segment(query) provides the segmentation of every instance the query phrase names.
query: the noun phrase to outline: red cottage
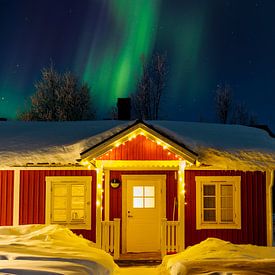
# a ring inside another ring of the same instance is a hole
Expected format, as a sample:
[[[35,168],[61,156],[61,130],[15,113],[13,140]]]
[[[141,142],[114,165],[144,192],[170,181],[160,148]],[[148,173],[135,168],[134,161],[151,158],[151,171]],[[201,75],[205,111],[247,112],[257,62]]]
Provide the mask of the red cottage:
[[[159,252],[163,255],[180,251],[209,237],[215,237],[239,244],[272,245],[272,199],[273,171],[275,164],[275,140],[262,130],[244,126],[164,121],[134,121],[130,122],[114,121],[84,121],[76,122],[1,122],[0,127],[1,131],[0,144],[1,165],[0,176],[0,225],[43,224],[61,224],[90,240],[106,251],[114,253],[115,258],[129,252]]]

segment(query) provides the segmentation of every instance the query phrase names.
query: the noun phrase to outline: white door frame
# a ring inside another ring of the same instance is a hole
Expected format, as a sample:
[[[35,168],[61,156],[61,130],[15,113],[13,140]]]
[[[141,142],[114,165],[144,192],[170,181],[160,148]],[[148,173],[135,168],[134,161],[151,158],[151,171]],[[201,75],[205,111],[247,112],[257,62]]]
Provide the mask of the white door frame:
[[[130,174],[128,175],[122,175],[122,237],[122,253],[126,254],[126,246],[127,214],[127,181],[129,180],[144,179],[148,180],[153,179],[160,179],[161,183],[160,189],[161,193],[160,212],[160,217],[161,219],[166,217],[166,175],[160,174],[138,174],[132,175],[134,174]]]

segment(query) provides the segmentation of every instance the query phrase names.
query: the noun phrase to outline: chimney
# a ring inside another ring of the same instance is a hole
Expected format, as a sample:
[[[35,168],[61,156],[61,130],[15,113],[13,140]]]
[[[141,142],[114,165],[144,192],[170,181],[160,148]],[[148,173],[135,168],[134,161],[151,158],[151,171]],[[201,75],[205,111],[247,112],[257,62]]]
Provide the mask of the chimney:
[[[131,118],[131,98],[118,98],[117,101],[118,116],[118,120],[130,120]]]

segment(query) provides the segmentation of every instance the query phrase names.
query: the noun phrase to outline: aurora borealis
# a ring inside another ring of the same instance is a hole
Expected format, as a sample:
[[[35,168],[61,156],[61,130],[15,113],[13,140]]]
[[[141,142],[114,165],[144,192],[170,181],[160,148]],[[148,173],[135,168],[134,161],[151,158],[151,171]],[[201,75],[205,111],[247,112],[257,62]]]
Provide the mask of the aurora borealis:
[[[213,93],[219,83],[227,83],[231,85],[235,100],[245,102],[249,110],[257,114],[259,122],[270,126],[275,130],[275,111],[273,106],[275,101],[275,57],[274,53],[275,43],[275,2],[267,0],[211,0],[207,1],[171,0],[46,0],[0,0],[0,24],[1,32],[0,55],[0,117],[15,118],[17,111],[23,108],[27,97],[34,93],[34,83],[39,79],[41,69],[53,62],[58,71],[70,70],[90,85],[97,110],[98,118],[108,118],[111,107],[116,104],[116,97],[125,97],[134,92],[141,70],[141,55],[148,61],[154,52],[166,52],[168,67],[167,81],[160,114],[163,119],[184,120],[201,120],[214,121]]]

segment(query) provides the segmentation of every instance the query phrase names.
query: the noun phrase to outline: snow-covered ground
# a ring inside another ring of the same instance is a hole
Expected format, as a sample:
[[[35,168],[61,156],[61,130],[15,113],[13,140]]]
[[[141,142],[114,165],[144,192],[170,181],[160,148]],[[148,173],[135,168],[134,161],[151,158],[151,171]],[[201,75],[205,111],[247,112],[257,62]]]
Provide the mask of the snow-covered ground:
[[[258,275],[263,274],[275,274],[275,247],[262,247],[251,245],[237,245],[214,238],[210,238],[198,244],[188,248],[184,252],[173,255],[165,256],[161,265],[157,267],[138,267],[120,268],[114,263],[113,259],[110,255],[99,249],[95,248],[95,244],[83,238],[76,235],[66,228],[58,225],[25,225],[14,227],[10,226],[4,227],[0,227],[0,274],[16,274],[25,275],[42,274],[46,275],[55,274],[67,274],[71,275],[84,274],[144,275],[155,275],[159,274],[166,275],[208,274],[217,275],[221,274],[225,275],[242,274]]]
[[[187,248],[184,252],[173,255],[165,256],[162,263],[159,268],[159,273],[162,274],[181,275],[192,274],[211,274],[215,275],[222,274],[226,274],[230,275],[237,274],[248,274],[252,275],[271,274],[275,274],[275,247],[263,247],[252,245],[237,245],[214,238],[209,238],[204,241],[196,245]]]
[[[8,226],[0,227],[0,274],[23,274],[27,275],[32,274],[104,274],[113,274],[118,268],[109,254],[95,247],[94,243],[76,235],[68,229],[62,226],[56,225],[25,225],[16,227]]]

